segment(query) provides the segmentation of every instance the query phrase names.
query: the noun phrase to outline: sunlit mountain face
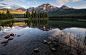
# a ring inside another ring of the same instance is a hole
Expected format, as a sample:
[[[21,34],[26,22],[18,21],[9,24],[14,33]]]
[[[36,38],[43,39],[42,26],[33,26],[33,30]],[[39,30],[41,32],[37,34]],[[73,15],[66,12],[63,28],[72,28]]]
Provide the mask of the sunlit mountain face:
[[[60,7],[54,6],[48,3],[44,4],[41,5],[36,7],[37,8],[33,7],[28,8],[28,10],[29,12],[33,10],[33,9],[38,12],[38,11],[41,12],[53,12],[57,10],[61,10],[60,11],[67,9],[74,9],[72,8],[67,7],[69,6],[64,5]]]

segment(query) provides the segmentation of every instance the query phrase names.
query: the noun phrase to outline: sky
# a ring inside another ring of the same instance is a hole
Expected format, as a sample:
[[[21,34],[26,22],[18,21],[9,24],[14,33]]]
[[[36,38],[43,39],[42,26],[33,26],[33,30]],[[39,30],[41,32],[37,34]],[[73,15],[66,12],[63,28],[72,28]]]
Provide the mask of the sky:
[[[86,8],[86,0],[0,0],[0,7],[4,7],[4,6],[9,8],[13,7],[11,8],[15,8],[14,6],[18,6],[16,8],[22,6],[23,7],[27,9],[27,8],[32,7],[36,7],[40,5],[48,3],[55,6],[60,7],[63,5],[65,5],[71,8],[81,9]]]

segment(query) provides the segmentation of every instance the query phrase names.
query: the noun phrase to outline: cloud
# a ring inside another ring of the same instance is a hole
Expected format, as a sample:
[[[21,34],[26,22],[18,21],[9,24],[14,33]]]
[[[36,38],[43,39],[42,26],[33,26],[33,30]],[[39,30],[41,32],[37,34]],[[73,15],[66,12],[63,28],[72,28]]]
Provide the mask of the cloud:
[[[60,6],[65,4],[69,2],[77,2],[82,0],[55,0]]]
[[[38,2],[34,0],[35,1],[29,1],[28,3],[29,5],[35,3],[33,4],[38,4]]]
[[[27,3],[30,5],[30,2]]]
[[[27,0],[23,0],[21,1],[25,1]]]
[[[13,10],[20,8],[21,7],[23,7],[15,4],[9,3],[11,4],[0,3],[0,9],[6,8],[13,9],[15,9]]]
[[[3,8],[11,8],[8,4],[0,3],[0,9]]]
[[[17,0],[0,0],[1,1],[19,1]],[[19,0],[22,1],[27,1],[25,0]]]
[[[0,0],[1,1],[14,1],[12,0]]]
[[[72,2],[75,2],[80,1],[82,0],[72,0]]]

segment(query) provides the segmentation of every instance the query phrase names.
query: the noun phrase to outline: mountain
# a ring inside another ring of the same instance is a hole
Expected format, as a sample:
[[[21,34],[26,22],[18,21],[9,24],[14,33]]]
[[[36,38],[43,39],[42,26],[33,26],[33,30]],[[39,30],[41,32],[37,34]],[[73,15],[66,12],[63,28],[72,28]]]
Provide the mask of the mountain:
[[[66,9],[74,9],[72,8],[67,7],[69,6],[64,5],[60,7],[59,10],[60,11],[64,11]]]
[[[53,6],[47,3],[48,4],[43,4],[35,8],[33,7],[28,8],[29,13],[31,10],[32,12],[32,8],[33,9],[38,12],[38,11],[43,12],[52,12],[58,10],[59,8],[55,6]]]
[[[37,7],[32,7],[28,8],[28,12],[31,12],[34,8],[34,11],[39,12],[37,11],[42,12],[47,12],[49,16],[53,16],[62,15],[79,15],[86,14],[86,9],[77,9],[71,8],[65,5],[61,6],[62,7],[57,7],[49,4],[47,3],[48,4],[43,4]],[[14,4],[9,4],[9,5],[4,3],[0,3],[0,12],[6,12],[8,8],[12,14],[24,14],[26,11],[26,9],[18,5]]]
[[[70,9],[68,6],[64,5],[61,7],[59,8],[61,9]]]
[[[47,3],[48,4],[43,4],[35,8],[33,7],[28,8],[28,12],[30,12],[34,9],[37,13],[38,11],[41,12],[47,12],[47,13],[56,11],[59,10],[57,11],[62,11],[66,9],[74,9],[72,8],[67,7],[69,6],[64,5],[60,7],[58,7],[51,5]]]
[[[15,10],[22,11],[26,11],[26,9],[22,7],[19,8]]]
[[[34,8],[35,7],[30,7],[29,9],[28,7],[28,12],[31,12]]]

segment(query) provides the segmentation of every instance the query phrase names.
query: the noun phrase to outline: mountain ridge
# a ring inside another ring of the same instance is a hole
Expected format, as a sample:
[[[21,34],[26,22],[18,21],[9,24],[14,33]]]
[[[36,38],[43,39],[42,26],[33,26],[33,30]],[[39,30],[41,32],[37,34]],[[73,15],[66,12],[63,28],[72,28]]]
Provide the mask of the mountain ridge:
[[[30,8],[32,7],[28,8],[29,13],[31,10],[32,12],[32,8],[33,9],[38,12],[38,11],[43,12],[47,12],[45,13],[52,12],[59,10],[62,11],[66,9],[73,9],[75,8],[71,8],[65,5],[64,5],[60,7],[55,6],[51,5],[48,3],[47,4],[43,4],[36,7],[35,9],[34,7]]]

